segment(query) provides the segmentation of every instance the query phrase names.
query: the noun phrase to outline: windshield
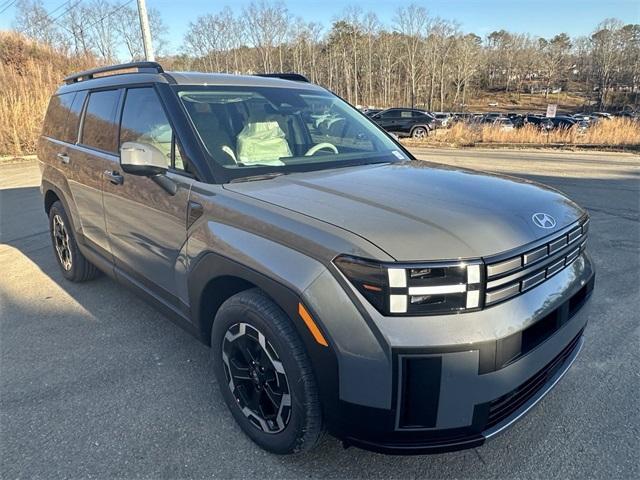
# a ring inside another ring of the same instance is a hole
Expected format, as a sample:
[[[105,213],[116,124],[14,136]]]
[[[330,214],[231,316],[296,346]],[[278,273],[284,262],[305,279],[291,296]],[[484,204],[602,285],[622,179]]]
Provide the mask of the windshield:
[[[316,165],[320,168],[355,164],[388,162],[408,159],[398,146],[365,117],[339,98],[327,92],[304,89],[295,89],[272,87],[250,87],[205,86],[201,87],[184,87],[177,92],[204,145],[215,162],[231,171],[244,172],[266,167],[268,171],[296,171],[296,167]]]

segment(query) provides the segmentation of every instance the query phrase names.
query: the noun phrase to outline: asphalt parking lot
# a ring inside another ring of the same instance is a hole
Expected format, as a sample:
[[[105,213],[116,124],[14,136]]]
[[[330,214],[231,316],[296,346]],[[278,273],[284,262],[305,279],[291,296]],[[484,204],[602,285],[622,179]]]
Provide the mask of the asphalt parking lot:
[[[640,240],[640,155],[620,154],[416,149],[419,158],[535,179],[563,191],[588,209],[592,217],[589,247],[598,271],[594,295],[581,314],[590,318],[585,347],[575,364],[555,389],[526,417],[507,432],[478,449],[439,455],[415,457],[389,457],[352,448],[344,450],[338,441],[326,437],[317,449],[304,455],[284,457],[270,455],[256,448],[236,427],[221,398],[209,370],[208,349],[122,287],[104,277],[82,285],[64,281],[54,261],[39,189],[39,171],[35,163],[0,166],[0,477],[5,478],[238,478],[461,478],[638,478],[640,474]]]

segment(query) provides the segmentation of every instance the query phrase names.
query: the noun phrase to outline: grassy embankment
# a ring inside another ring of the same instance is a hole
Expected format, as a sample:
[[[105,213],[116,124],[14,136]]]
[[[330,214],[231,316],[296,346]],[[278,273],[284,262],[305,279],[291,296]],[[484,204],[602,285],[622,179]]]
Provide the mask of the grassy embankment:
[[[70,73],[95,66],[95,60],[88,58],[70,57],[30,41],[13,32],[0,32],[0,115],[0,156],[9,155],[22,155],[34,153],[42,122],[51,95],[62,82],[63,78]]]

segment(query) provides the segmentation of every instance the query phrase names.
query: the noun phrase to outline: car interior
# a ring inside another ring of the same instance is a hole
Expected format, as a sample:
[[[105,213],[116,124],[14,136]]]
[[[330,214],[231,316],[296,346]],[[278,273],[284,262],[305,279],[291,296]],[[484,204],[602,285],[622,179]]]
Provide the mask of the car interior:
[[[366,119],[340,105],[335,97],[329,96],[283,92],[272,92],[210,90],[182,91],[179,95],[192,122],[209,154],[219,163],[228,168],[259,166],[277,166],[318,161],[346,159],[357,155],[386,152],[393,148]]]

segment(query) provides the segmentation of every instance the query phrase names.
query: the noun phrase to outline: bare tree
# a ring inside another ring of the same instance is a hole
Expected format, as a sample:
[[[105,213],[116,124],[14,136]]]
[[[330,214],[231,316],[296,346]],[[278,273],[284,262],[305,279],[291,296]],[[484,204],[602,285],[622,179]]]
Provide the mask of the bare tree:
[[[614,74],[616,70],[619,66],[622,55],[622,39],[620,34],[624,24],[618,20],[612,19],[607,19],[598,25],[597,29],[591,36],[592,49],[591,56],[593,64],[593,71],[598,90],[599,97],[598,100],[600,107],[606,108],[608,101],[609,92],[612,86]]]
[[[87,13],[87,17],[89,22],[88,29],[88,35],[97,55],[106,63],[113,63],[117,58],[118,39],[117,30],[118,22],[114,12],[122,6],[117,6],[105,0],[93,0],[88,4]]]
[[[374,70],[373,66],[374,56],[374,47],[376,36],[379,32],[380,24],[377,15],[372,12],[367,12],[362,19],[362,24],[363,32],[366,37],[367,72],[367,98],[368,104],[372,104],[375,96],[373,85]]]
[[[410,89],[410,102],[412,107],[415,106],[417,86],[421,73],[421,51],[424,46],[424,38],[429,26],[429,17],[427,12],[424,8],[415,4],[411,4],[407,7],[401,7],[397,9],[394,19],[395,28],[401,35],[401,39],[404,49],[402,59],[405,67]]]
[[[244,14],[247,24],[247,35],[254,47],[259,51],[262,62],[262,70],[265,72],[273,71],[275,67],[273,58],[274,50],[280,46],[286,36],[289,16],[289,13],[283,3],[270,3],[263,0],[259,2],[253,2],[244,10]],[[283,59],[280,55],[280,63],[282,67]]]
[[[569,52],[572,46],[569,36],[564,33],[560,33],[549,40],[542,38],[539,39],[539,46],[541,53],[542,73],[546,79],[545,96],[547,98],[552,87],[555,86],[563,72],[566,70]]]
[[[67,11],[61,19],[62,24],[69,34],[72,47],[75,55],[86,56],[91,55],[94,48],[93,41],[89,32],[90,18],[90,14],[86,5],[80,3]]]
[[[41,0],[19,0],[16,6],[17,10],[16,17],[14,21],[14,28],[28,37],[50,46],[66,47],[66,43],[53,18],[49,16]]]
[[[452,71],[452,79],[455,90],[454,98],[450,104],[455,108],[458,104],[458,100],[461,99],[461,105],[464,110],[467,98],[467,93],[471,80],[477,71],[481,61],[481,38],[473,34],[459,35],[455,38],[452,55],[453,62]]]
[[[144,50],[140,33],[139,19],[137,9],[123,5],[123,8],[117,12],[117,15],[114,14],[116,28],[131,60],[139,60],[144,58]],[[149,21],[154,45],[154,49],[158,55],[162,55],[165,42],[164,38],[167,30],[158,11],[153,7],[148,10]]]

